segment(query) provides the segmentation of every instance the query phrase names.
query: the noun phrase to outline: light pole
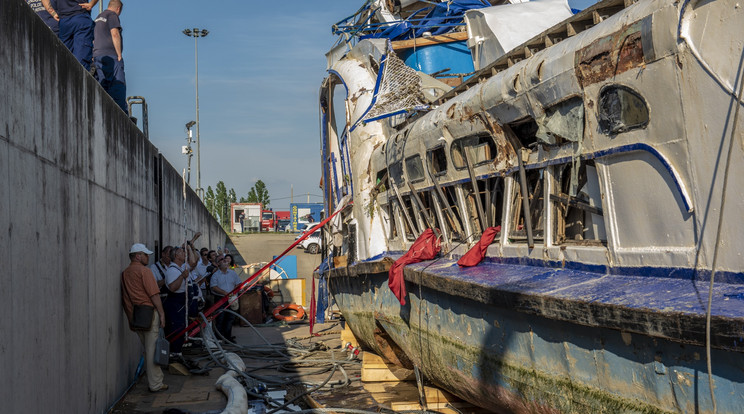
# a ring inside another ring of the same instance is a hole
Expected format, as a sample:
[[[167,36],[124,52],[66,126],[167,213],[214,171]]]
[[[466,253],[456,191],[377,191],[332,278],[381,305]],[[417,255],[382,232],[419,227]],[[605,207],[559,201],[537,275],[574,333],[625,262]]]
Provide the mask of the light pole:
[[[198,37],[207,37],[209,31],[205,29],[194,28],[192,29],[187,29],[183,30],[184,34],[195,39],[195,57],[196,79],[195,83],[196,85],[196,138],[197,150],[196,154],[197,158],[196,175],[196,192],[199,197],[203,199],[203,189],[201,188],[200,177],[200,133],[199,110],[199,101],[198,78]]]
[[[191,161],[191,157],[193,156],[193,152],[191,148],[192,137],[192,133],[191,129],[196,122],[194,121],[190,121],[185,125],[187,132],[187,145],[182,148],[182,153],[187,155],[188,159],[187,168],[188,173],[187,174],[187,182],[190,186]]]

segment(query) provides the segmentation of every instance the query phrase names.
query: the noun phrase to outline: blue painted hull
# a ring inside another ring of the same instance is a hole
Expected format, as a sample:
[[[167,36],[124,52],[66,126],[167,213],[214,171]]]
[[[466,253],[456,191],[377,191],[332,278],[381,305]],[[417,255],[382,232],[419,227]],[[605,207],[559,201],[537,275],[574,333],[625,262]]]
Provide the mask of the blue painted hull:
[[[497,286],[504,278],[494,277],[488,282],[489,271],[480,271],[481,281],[447,276],[447,271],[457,273],[457,266],[443,265],[444,275],[432,276],[439,271],[415,264],[406,269],[408,304],[403,308],[387,286],[388,272],[356,272],[343,270],[329,274],[329,287],[353,331],[367,347],[381,354],[387,353],[379,337],[383,333],[431,380],[466,400],[496,412],[513,413],[551,412],[560,413],[618,413],[713,412],[706,365],[706,350],[704,346],[616,329],[596,323],[592,326],[547,317],[527,307],[494,294],[491,300],[468,300],[462,292],[477,292],[490,283],[489,290],[502,292],[511,289],[506,285]],[[712,348],[713,376],[718,413],[740,413],[744,408],[744,355],[738,345],[730,349]],[[489,264],[490,272],[506,269],[515,270],[508,265]],[[575,302],[562,302],[567,315],[572,313]],[[452,286],[435,287],[437,277],[441,281],[451,280]],[[527,297],[533,294],[522,289],[520,295]],[[682,317],[668,322],[681,325]]]

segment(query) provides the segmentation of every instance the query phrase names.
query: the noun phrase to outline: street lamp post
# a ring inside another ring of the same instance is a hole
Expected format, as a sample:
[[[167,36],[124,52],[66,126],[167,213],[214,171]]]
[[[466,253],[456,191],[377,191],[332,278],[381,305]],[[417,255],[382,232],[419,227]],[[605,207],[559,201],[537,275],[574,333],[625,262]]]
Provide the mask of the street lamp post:
[[[203,199],[203,189],[201,188],[200,173],[200,133],[199,110],[199,100],[198,77],[198,43],[197,41],[199,37],[205,37],[208,35],[209,31],[205,29],[194,28],[192,29],[186,29],[182,32],[187,36],[195,38],[195,57],[196,79],[195,83],[196,85],[196,141],[197,149],[196,154],[197,158],[196,175],[196,194]]]
[[[182,148],[182,153],[187,155],[187,182],[190,186],[191,161],[192,155],[193,157],[193,152],[191,148],[192,137],[192,133],[191,128],[197,123],[194,121],[190,121],[185,125],[187,132],[187,145]]]

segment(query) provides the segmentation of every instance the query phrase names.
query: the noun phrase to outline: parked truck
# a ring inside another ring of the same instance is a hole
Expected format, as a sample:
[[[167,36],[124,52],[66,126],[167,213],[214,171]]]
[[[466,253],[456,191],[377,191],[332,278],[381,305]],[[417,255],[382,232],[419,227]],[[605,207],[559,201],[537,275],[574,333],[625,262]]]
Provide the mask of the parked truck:
[[[289,231],[291,226],[290,225],[290,221],[291,215],[290,211],[275,211],[276,219],[276,227],[277,231]]]
[[[262,208],[261,203],[231,203],[231,231],[236,233],[257,232],[261,230]]]
[[[276,231],[276,221],[277,223],[276,214],[270,209],[262,210],[261,227],[261,232]]]

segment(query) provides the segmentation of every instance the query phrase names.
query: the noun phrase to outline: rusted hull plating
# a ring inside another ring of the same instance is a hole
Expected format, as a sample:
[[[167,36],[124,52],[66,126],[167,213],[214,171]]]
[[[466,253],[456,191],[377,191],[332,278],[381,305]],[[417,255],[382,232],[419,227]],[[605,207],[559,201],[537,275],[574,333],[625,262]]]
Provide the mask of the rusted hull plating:
[[[383,355],[388,352],[380,346],[379,332],[385,332],[411,362],[420,368],[426,377],[445,389],[483,408],[502,413],[673,413],[681,412],[712,413],[705,362],[705,348],[610,329],[592,328],[544,318],[474,301],[463,301],[456,296],[408,282],[410,306],[402,307],[387,287],[387,273],[329,276],[329,285],[350,327],[367,348]],[[714,379],[717,394],[731,396],[717,401],[717,413],[738,413],[744,405],[744,378],[742,354],[713,349]]]

